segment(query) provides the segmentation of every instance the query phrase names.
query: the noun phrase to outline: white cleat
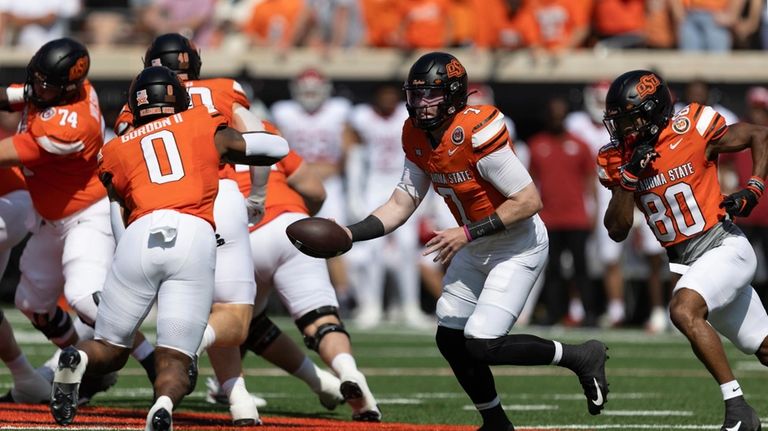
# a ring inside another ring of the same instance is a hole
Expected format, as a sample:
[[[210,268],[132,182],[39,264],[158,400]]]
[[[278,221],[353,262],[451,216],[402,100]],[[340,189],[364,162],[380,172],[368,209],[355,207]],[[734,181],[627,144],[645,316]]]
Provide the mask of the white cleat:
[[[79,388],[88,363],[88,359],[84,352],[82,352],[70,346],[63,350],[59,358],[57,368],[53,380],[50,407],[52,415],[57,423],[64,426],[70,424],[76,416],[79,396],[78,395]]]
[[[320,402],[327,410],[334,410],[338,405],[343,404],[345,400],[340,390],[341,382],[338,378],[329,372],[318,368],[318,376],[321,382],[321,389],[316,392]]]
[[[14,380],[14,385],[11,391],[12,400],[17,403],[27,403],[31,404],[38,403],[46,403],[50,400],[51,392],[51,383],[35,371],[34,373]]]
[[[649,333],[653,334],[657,334],[666,332],[670,327],[670,323],[668,315],[666,309],[662,307],[654,307],[651,312],[651,314],[646,324],[646,329]]]
[[[208,377],[206,380],[207,391],[205,401],[211,404],[229,405],[228,397],[221,388],[215,377]],[[268,404],[265,399],[251,393],[251,396],[257,408],[263,408]]]
[[[365,378],[360,372],[357,377],[343,381],[340,386],[340,391],[343,395],[346,402],[349,404],[353,411],[352,419],[355,421],[372,422],[380,422],[382,417],[381,412],[370,390],[367,385]]]
[[[229,408],[233,423],[236,426],[248,426],[261,425],[262,423],[259,416],[258,410],[253,399],[247,399],[242,402],[231,404]]]

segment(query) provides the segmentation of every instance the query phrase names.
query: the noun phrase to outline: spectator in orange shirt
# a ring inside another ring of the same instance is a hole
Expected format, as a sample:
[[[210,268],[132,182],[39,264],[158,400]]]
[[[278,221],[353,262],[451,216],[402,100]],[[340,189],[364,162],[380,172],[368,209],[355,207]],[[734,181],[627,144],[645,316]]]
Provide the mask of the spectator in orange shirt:
[[[451,0],[451,16],[453,25],[452,46],[470,46],[484,49],[498,46],[499,35],[501,22],[500,18],[505,14],[505,0]]]
[[[400,27],[398,31],[398,38],[400,46],[407,49],[441,48],[450,45],[453,25],[451,21],[449,0],[409,0],[400,3]]]
[[[531,44],[532,48],[537,51],[542,49],[554,54],[565,52],[582,46],[587,38],[589,30],[589,25],[587,16],[588,6],[587,0],[530,0],[524,3],[524,13],[531,14],[536,23],[537,29],[535,37]]]
[[[676,42],[676,38],[673,27],[670,4],[670,0],[645,0],[646,13],[645,17],[646,25],[645,31],[646,35],[645,44],[650,48],[670,49],[675,47]]]
[[[644,45],[645,35],[645,0],[596,0],[592,12],[592,23],[594,32],[599,39],[598,46],[621,49],[626,48],[636,48]]]
[[[399,0],[359,0],[362,11],[363,22],[366,32],[366,45],[374,47],[394,47],[398,43],[396,35],[400,25],[401,18]]]
[[[250,18],[246,23],[243,30],[251,39],[252,44],[262,46],[275,46],[281,49],[285,49],[291,45],[298,16],[304,7],[304,0],[265,0],[256,4],[253,9]]]
[[[498,46],[502,48],[511,49],[518,49],[530,45],[537,37],[538,28],[533,16],[524,7],[524,0],[503,0],[502,7],[499,13],[494,16],[496,23],[493,27],[497,29],[498,33]]]

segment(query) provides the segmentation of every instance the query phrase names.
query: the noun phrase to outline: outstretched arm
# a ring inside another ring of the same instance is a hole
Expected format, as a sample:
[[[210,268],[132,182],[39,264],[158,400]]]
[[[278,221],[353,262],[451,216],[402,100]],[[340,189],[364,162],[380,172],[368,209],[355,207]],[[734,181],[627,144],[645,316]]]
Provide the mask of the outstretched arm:
[[[250,165],[271,165],[278,162],[288,154],[288,144],[286,140],[280,136],[264,132],[249,132],[239,133],[234,129],[227,127],[216,132],[215,137],[215,145],[223,161],[227,162]]]

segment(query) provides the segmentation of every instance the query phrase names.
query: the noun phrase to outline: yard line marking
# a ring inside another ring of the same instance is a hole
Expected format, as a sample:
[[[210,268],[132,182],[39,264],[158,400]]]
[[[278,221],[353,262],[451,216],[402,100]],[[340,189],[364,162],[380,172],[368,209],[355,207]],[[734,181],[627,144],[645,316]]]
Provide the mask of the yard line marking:
[[[668,416],[693,416],[695,412],[689,411],[661,410],[604,410],[602,414],[610,416],[661,416],[665,417]]]
[[[541,411],[558,410],[559,406],[555,405],[545,404],[503,404],[502,406],[503,410],[508,411]],[[476,410],[476,407],[473,405],[465,405],[461,408],[466,411],[471,411]]]

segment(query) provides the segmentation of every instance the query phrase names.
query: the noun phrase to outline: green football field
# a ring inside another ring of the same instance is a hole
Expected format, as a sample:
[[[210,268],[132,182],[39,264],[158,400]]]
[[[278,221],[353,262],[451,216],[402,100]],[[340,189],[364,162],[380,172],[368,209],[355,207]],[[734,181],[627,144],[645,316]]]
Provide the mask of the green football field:
[[[638,330],[582,330],[534,327],[515,330],[572,343],[594,338],[604,341],[610,348],[607,370],[610,387],[609,402],[601,416],[589,416],[577,377],[559,367],[495,367],[496,385],[504,406],[518,430],[534,429],[619,430],[717,430],[722,422],[723,408],[719,388],[693,355],[685,339],[679,334],[650,335]],[[427,429],[426,424],[478,425],[480,420],[469,400],[458,385],[434,344],[432,330],[419,332],[392,325],[384,325],[376,330],[364,332],[351,330],[355,356],[380,404],[386,422],[421,424]],[[250,353],[246,358],[246,382],[250,391],[267,399],[269,404],[259,410],[268,426],[270,417],[321,418],[348,421],[351,413],[347,406],[341,406],[332,412],[326,411],[304,384]],[[153,394],[142,370],[134,360],[130,360],[127,368],[121,372],[118,384],[109,391],[94,398],[91,405],[131,408],[145,411]],[[768,370],[753,357],[740,353],[726,341],[725,345],[734,369],[748,399],[768,424]],[[5,310],[25,352],[35,366],[40,365],[54,349],[17,311]],[[184,401],[178,411],[211,412],[227,412],[226,407],[205,403],[206,378],[213,374],[205,357],[201,361],[201,375],[195,392]],[[10,387],[11,379],[7,369],[0,366],[0,389],[3,393]],[[296,328],[287,319],[275,319],[278,324],[299,342]],[[16,426],[0,423],[0,429],[50,429]]]

